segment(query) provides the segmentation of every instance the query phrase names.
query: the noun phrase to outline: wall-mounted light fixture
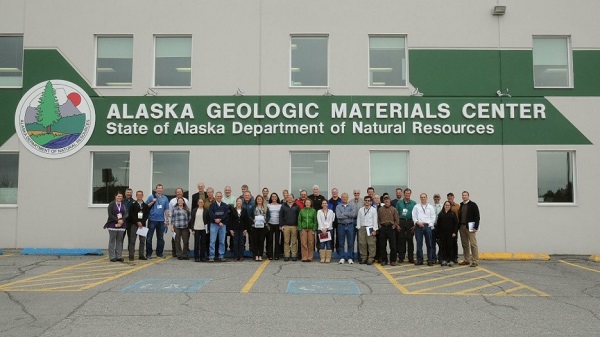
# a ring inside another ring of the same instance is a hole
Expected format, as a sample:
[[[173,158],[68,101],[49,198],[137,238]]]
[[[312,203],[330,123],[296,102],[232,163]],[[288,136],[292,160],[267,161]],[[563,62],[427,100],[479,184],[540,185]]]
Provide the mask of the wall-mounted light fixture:
[[[506,6],[494,6],[492,13],[494,15],[500,16],[505,14],[506,12]]]
[[[498,91],[496,93],[498,97],[511,97],[511,93],[510,95],[509,90],[507,87],[504,91],[500,90],[496,90]]]
[[[424,95],[422,92],[420,92],[418,87],[416,88],[411,92],[410,96],[421,97]]]

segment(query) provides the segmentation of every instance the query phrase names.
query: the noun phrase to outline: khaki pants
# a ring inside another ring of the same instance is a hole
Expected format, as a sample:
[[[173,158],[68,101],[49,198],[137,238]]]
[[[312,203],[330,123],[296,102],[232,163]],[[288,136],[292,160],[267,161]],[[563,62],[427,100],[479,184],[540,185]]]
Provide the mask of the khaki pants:
[[[472,262],[478,262],[478,248],[476,236],[476,232],[469,232],[468,225],[463,225],[461,224],[459,229],[461,242],[463,249],[463,253],[465,261]]]
[[[366,227],[360,227],[358,230],[358,240],[360,256],[363,261],[373,262],[376,251],[376,236],[367,236]]]
[[[315,234],[313,230],[308,230],[304,229],[306,230],[302,230],[300,238],[302,251],[301,249],[302,259],[303,260],[312,260],[313,258],[313,252],[315,245]]]
[[[295,226],[282,226],[282,228],[284,239],[284,257],[291,257],[296,257],[298,250],[297,244],[298,238],[297,239],[298,228]]]

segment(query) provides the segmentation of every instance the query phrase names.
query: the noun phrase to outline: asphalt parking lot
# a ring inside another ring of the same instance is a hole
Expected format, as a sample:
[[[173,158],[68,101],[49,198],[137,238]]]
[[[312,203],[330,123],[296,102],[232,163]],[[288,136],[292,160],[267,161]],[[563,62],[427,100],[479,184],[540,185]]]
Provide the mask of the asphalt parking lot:
[[[552,256],[550,261],[482,261],[479,267],[432,267],[403,264],[397,266],[330,264],[275,261],[253,262],[198,263],[169,258],[111,264],[105,256],[50,256],[20,255],[18,251],[5,250],[0,257],[0,336],[140,336],[204,334],[210,336],[269,336],[332,335],[457,336],[467,334],[490,336],[595,336],[600,335],[600,263],[587,261],[587,256]]]

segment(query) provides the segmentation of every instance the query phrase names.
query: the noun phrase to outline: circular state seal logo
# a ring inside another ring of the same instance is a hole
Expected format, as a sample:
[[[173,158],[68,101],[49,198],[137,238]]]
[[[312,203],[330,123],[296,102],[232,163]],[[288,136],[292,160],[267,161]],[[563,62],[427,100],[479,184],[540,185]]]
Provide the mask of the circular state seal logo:
[[[95,109],[89,96],[78,86],[70,82],[61,80],[49,80],[38,84],[31,88],[21,99],[17,107],[15,118],[15,126],[18,137],[28,150],[39,156],[46,158],[64,158],[77,152],[84,146],[92,135],[95,123]]]

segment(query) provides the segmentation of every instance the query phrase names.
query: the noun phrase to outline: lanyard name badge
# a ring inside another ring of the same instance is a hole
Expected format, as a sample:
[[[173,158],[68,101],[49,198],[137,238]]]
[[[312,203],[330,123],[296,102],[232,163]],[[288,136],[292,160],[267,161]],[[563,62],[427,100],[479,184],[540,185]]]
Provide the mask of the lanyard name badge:
[[[402,203],[403,203],[405,207],[402,209],[402,213],[401,215],[402,217],[406,217],[408,213],[408,209],[406,208],[406,204],[403,200]]]
[[[123,215],[122,217],[121,207],[122,209],[122,204],[117,204],[117,206],[116,206],[118,210],[117,218],[120,219],[122,219]]]
[[[143,204],[138,202],[138,204],[140,208],[139,212],[138,213],[138,220],[144,219],[143,218]]]

